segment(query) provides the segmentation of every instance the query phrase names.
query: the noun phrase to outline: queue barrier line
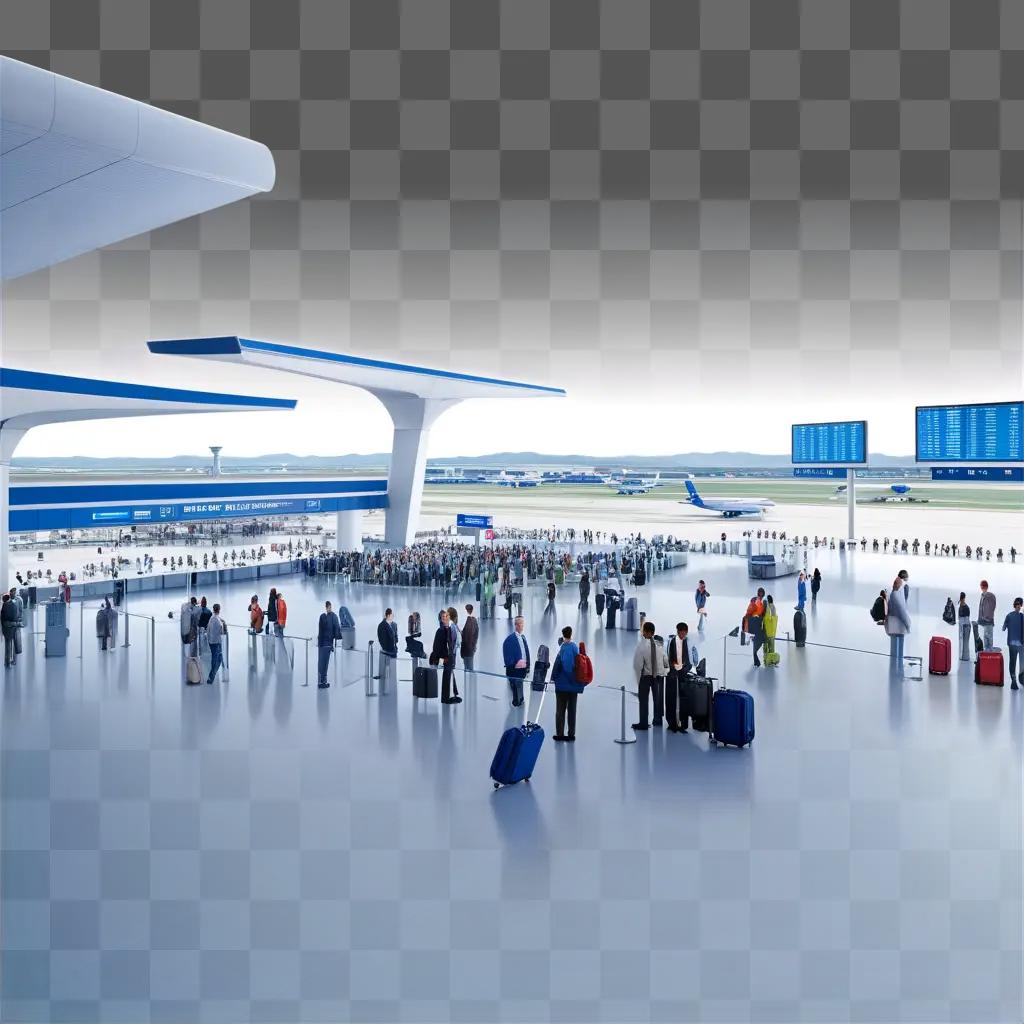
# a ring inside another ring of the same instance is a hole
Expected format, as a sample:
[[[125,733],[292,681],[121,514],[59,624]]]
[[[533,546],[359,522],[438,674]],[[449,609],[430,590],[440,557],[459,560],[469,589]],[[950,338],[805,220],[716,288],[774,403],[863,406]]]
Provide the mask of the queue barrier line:
[[[639,691],[630,689],[625,684],[616,686],[605,683],[593,682],[587,685],[587,689],[601,689],[617,692],[620,696],[620,727],[619,736],[614,738],[615,743],[623,746],[637,743],[637,737],[628,735],[626,729],[626,693],[628,693],[639,700]],[[354,647],[349,649],[366,655],[366,697],[378,696],[373,687],[374,676],[372,670],[372,654],[376,643],[371,640],[365,649]],[[464,678],[482,676],[501,680],[506,686],[508,682],[508,674],[485,670],[474,669],[470,670],[463,669]],[[397,666],[404,662],[412,665],[414,671],[420,661],[427,661],[428,658],[403,657],[400,652],[394,655],[384,652],[396,665],[395,682],[408,680],[398,680]],[[531,699],[528,695],[534,692],[532,680],[527,677],[523,679],[524,689],[524,715],[528,715]],[[501,698],[481,693],[477,695],[497,703]],[[386,680],[382,677],[381,696],[387,696]],[[543,693],[555,685],[551,680],[545,680]],[[430,666],[442,671],[442,666]],[[716,677],[706,677],[712,681]]]

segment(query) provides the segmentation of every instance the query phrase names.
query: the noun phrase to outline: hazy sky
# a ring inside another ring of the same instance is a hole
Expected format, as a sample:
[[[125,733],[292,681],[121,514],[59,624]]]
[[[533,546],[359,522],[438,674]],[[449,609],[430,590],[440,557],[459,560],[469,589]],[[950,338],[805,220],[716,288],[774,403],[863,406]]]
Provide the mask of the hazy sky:
[[[446,412],[432,430],[430,456],[439,457],[528,450],[556,454],[620,455],[739,450],[767,453],[788,453],[790,423],[849,418],[868,418],[870,451],[896,455],[913,453],[914,397],[909,397],[896,414],[884,405],[833,396],[820,398],[787,391],[784,379],[765,389],[764,401],[753,395],[745,411],[683,399],[678,406],[620,401],[612,394],[605,403],[571,399],[473,400]],[[320,455],[390,451],[392,425],[376,399],[350,388],[333,391],[344,400],[328,403],[319,384],[294,413],[215,414],[102,421],[41,427],[31,431],[17,451],[18,456],[86,455],[95,456],[165,456],[206,453],[208,444],[222,444],[226,455],[248,456],[279,452]],[[277,394],[297,396],[306,387],[288,388],[297,379],[280,376]],[[970,396],[979,400],[996,396]]]

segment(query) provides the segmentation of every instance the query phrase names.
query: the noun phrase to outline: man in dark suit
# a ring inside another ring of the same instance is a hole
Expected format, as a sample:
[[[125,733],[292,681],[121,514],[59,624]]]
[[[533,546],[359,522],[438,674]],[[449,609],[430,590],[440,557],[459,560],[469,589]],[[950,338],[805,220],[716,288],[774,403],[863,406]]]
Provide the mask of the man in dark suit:
[[[465,671],[470,672],[474,671],[474,659],[477,648],[479,635],[479,622],[473,614],[474,606],[466,603],[466,619],[462,630],[460,651]]]
[[[514,621],[514,632],[508,635],[503,643],[503,660],[512,695],[512,705],[518,707],[524,703],[523,682],[530,668],[530,658],[529,647],[523,631],[525,623],[523,616],[517,616]]]
[[[387,608],[383,619],[377,626],[377,636],[379,651],[378,678],[385,679],[390,670],[395,667],[395,661],[398,655],[398,626],[393,620],[393,612],[391,608]]]
[[[327,674],[330,658],[336,640],[341,638],[341,627],[337,614],[333,612],[331,601],[326,601],[325,606],[325,611],[319,616],[317,645],[318,651],[318,688],[328,688]]]
[[[442,610],[439,615],[439,625],[434,637],[429,663],[434,666],[443,666],[441,702],[445,704],[461,703],[462,699],[459,695],[456,686],[453,693],[454,671],[457,647],[449,619],[447,610]]]
[[[669,732],[687,732],[689,720],[687,713],[683,682],[692,668],[691,649],[688,639],[688,626],[684,621],[676,625],[676,635],[670,640],[668,650],[669,670],[666,682],[665,709]]]

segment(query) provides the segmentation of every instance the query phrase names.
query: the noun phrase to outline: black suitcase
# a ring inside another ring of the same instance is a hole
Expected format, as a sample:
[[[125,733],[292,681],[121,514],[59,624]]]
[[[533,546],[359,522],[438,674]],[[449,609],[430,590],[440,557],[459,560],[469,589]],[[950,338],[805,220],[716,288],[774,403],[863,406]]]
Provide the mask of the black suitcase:
[[[710,728],[713,686],[713,681],[709,679],[690,674],[680,682],[680,701],[683,715],[690,718],[694,731],[709,732]]]
[[[795,643],[797,647],[804,647],[806,643],[807,631],[806,615],[803,610],[797,609],[794,614],[793,626]]]
[[[599,617],[604,613],[605,597],[603,593],[597,592],[594,597],[595,603],[595,609],[598,616]]]
[[[426,699],[436,699],[438,695],[438,672],[436,668],[419,666],[415,669],[413,679],[413,696]]]

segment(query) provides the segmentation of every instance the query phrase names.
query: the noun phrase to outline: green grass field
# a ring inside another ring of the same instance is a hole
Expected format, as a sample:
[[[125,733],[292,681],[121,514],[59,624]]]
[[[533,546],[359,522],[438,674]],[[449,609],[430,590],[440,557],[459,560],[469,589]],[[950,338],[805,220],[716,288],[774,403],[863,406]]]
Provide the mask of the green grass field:
[[[687,496],[683,482],[673,482],[651,490],[647,495],[617,495],[613,487],[597,485],[567,485],[547,484],[524,489],[500,488],[493,485],[427,485],[425,498],[428,504],[446,494],[454,500],[494,496],[496,491],[504,496],[503,504],[519,501],[532,503],[542,493],[553,505],[584,500],[622,503],[624,507],[640,498],[654,501],[677,502]],[[698,479],[694,481],[702,495],[727,498],[764,497],[779,504],[818,505],[846,505],[846,496],[835,494],[838,480],[821,481],[770,479]],[[1024,511],[1024,487],[1018,484],[988,484],[964,485],[926,482],[911,485],[910,497],[928,499],[925,507],[970,510]],[[858,505],[868,503],[871,498],[891,493],[887,482],[858,482]],[[887,507],[912,509],[923,507],[919,502],[888,502]]]

